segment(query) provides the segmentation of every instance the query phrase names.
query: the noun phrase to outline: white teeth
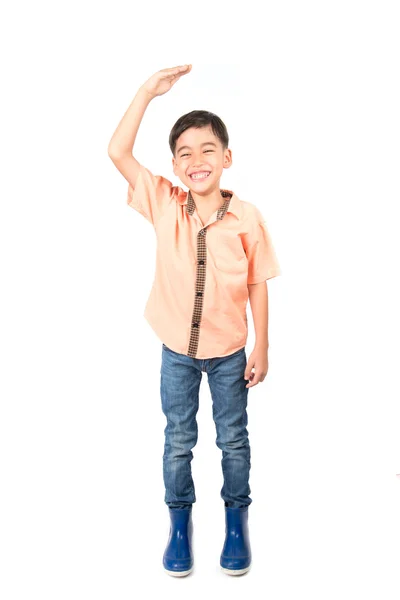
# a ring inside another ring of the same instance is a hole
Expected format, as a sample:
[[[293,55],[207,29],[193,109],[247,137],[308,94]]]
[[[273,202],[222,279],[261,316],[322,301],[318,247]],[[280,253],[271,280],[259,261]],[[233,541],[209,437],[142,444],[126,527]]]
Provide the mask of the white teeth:
[[[193,174],[189,176],[193,179],[203,179],[207,177],[211,173],[204,173],[200,174]]]

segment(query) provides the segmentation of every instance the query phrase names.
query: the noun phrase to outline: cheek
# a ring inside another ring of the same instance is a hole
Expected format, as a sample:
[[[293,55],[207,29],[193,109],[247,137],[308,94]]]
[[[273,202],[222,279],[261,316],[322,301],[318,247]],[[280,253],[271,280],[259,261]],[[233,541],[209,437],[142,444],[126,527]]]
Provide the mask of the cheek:
[[[175,170],[177,175],[180,175],[185,174],[186,169],[184,165],[180,164],[178,165],[176,165]]]

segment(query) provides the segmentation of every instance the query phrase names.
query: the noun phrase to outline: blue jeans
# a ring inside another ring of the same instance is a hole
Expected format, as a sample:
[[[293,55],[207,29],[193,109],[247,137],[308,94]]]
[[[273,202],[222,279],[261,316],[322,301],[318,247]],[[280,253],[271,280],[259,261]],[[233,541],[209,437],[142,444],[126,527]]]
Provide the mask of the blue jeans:
[[[213,417],[216,427],[216,444],[222,451],[222,470],[224,482],[220,494],[226,506],[234,508],[247,506],[251,503],[249,482],[250,462],[250,448],[247,428],[248,418],[247,413],[248,381],[243,378],[247,362],[245,347],[228,356],[204,359],[193,358],[176,352],[162,344],[162,360],[160,386],[162,409],[167,419],[163,460],[163,474],[165,489],[165,503],[171,508],[189,508],[196,500],[195,489],[191,471],[192,449],[197,444],[198,432],[196,416],[199,406],[199,390],[203,371],[207,372],[213,405]]]

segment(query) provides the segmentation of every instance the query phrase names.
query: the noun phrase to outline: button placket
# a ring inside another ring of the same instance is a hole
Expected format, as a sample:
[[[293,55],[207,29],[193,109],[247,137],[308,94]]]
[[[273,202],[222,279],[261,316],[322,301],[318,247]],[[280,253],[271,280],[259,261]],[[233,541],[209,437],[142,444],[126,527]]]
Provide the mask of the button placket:
[[[201,326],[201,322],[204,298],[204,294],[206,277],[207,255],[207,247],[206,242],[207,226],[201,229],[197,235],[197,266],[195,286],[195,294],[191,325],[191,330],[188,351],[188,356],[195,358],[197,354]],[[222,219],[227,211],[231,197],[229,193],[221,189],[221,194],[226,200],[218,210],[217,215],[217,219]],[[188,196],[188,202],[186,208],[189,215],[192,215],[196,207],[194,200],[189,189]]]

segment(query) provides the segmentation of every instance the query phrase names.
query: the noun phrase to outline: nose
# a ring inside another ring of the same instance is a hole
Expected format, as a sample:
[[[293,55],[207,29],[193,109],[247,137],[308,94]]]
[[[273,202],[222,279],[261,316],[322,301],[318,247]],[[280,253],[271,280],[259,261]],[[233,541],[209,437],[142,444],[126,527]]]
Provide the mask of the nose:
[[[193,167],[198,168],[198,167],[203,165],[204,163],[203,161],[203,157],[199,156],[200,157],[195,156],[193,157],[194,159],[192,165]]]

